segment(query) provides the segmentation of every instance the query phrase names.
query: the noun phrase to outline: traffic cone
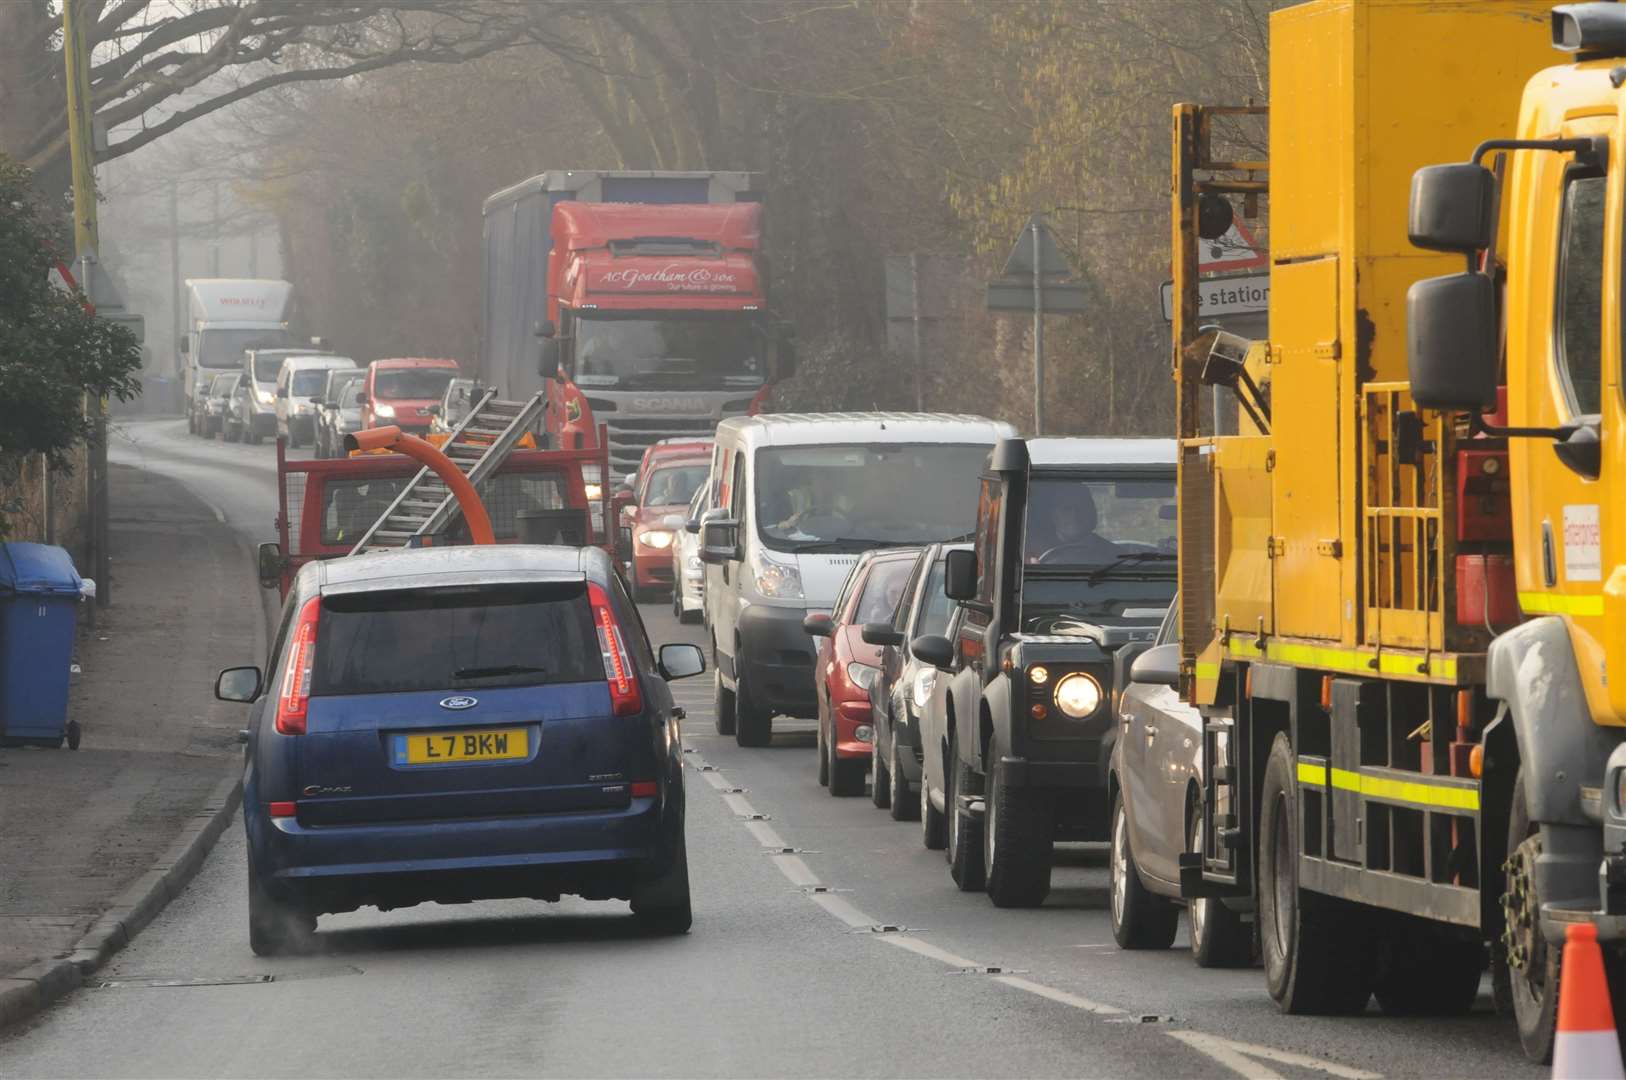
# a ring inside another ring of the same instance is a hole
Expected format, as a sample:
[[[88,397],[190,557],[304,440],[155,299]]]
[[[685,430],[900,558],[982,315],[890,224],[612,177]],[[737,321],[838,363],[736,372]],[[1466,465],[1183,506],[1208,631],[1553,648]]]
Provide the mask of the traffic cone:
[[[1553,1059],[1553,1080],[1626,1080],[1596,928],[1592,923],[1568,924],[1562,960],[1556,1038]]]

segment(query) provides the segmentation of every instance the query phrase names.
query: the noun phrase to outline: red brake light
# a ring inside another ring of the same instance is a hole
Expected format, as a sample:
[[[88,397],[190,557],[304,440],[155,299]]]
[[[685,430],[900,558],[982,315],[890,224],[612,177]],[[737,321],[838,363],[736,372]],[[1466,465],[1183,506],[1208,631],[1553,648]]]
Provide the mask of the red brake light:
[[[625,645],[624,636],[611,608],[606,592],[597,584],[589,583],[588,592],[615,715],[633,715],[642,711],[641,693],[635,672]]]
[[[296,803],[292,801],[277,801],[268,804],[269,814],[272,818],[290,818],[296,816]]]
[[[300,735],[306,733],[308,703],[316,644],[320,598],[313,598],[304,605],[292,638],[282,686],[279,693],[274,725],[277,732],[286,735]]]
[[[654,781],[642,781],[631,783],[630,792],[633,797],[652,797],[658,795],[658,784]]]

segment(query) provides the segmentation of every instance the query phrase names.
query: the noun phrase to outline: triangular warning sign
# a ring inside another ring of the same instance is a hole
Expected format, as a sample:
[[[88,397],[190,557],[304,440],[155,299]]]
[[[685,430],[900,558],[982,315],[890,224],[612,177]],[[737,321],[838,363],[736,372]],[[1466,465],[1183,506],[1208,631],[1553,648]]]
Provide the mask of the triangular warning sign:
[[[1256,240],[1240,219],[1234,221],[1228,230],[1219,238],[1211,240],[1199,239],[1199,272],[1222,271],[1235,271],[1266,267],[1267,256],[1259,250]]]
[[[1071,275],[1073,271],[1056,244],[1049,226],[1040,218],[1036,216],[1024,227],[1013,248],[1003,271],[1003,277],[1032,276],[1036,265],[1041,275]]]

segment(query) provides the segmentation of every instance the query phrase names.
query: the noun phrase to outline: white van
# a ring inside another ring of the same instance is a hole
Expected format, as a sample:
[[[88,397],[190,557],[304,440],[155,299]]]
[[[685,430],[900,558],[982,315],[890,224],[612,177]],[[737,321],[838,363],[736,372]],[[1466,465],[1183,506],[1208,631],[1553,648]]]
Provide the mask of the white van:
[[[743,746],[765,745],[771,738],[773,715],[816,717],[812,641],[801,624],[808,612],[829,611],[844,579],[862,552],[872,548],[968,538],[976,522],[979,473],[994,442],[1016,434],[1010,425],[971,415],[900,413],[835,413],[827,414],[775,414],[725,419],[717,430],[702,529],[701,557],[706,564],[705,609],[716,662],[716,726]]]
[[[283,362],[278,375],[276,387],[277,434],[287,438],[289,445],[295,447],[314,441],[316,408],[312,399],[322,392],[328,371],[336,369],[360,369],[352,358],[329,355],[288,356]]]

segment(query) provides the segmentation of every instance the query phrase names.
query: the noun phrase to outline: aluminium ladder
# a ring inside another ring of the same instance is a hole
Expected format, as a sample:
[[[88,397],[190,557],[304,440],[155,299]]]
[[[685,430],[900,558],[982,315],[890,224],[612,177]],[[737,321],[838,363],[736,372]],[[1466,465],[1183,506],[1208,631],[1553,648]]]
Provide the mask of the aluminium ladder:
[[[540,391],[529,402],[499,401],[494,390],[488,388],[441,448],[476,489],[503,463],[522,438],[535,427],[545,408],[545,395]],[[443,481],[425,466],[417,473],[351,551],[351,555],[408,548],[415,537],[430,537],[447,528],[461,511],[456,498]]]

